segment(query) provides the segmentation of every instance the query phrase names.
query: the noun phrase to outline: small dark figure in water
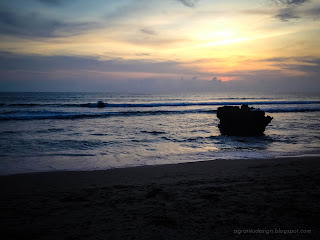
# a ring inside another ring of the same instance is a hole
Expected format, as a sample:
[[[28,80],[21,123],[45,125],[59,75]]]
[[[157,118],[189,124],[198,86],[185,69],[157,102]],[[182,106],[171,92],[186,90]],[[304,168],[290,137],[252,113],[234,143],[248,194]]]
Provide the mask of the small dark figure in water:
[[[256,136],[263,135],[266,127],[271,121],[273,118],[269,116],[265,116],[265,112],[259,109],[256,109],[245,104],[243,104],[240,108],[236,106],[229,106],[219,107],[217,112],[217,116],[220,120],[220,124],[218,125],[220,132],[224,135],[247,136]]]

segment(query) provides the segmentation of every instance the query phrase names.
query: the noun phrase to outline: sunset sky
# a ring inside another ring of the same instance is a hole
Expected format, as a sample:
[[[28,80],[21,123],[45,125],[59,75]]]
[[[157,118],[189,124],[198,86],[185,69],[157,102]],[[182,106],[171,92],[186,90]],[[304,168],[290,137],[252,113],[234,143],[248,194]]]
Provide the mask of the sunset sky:
[[[0,0],[0,86],[2,91],[107,91],[149,90],[157,88],[162,90],[187,86],[196,90],[205,88],[243,90],[247,88],[254,90],[320,91],[320,0],[314,0],[162,0],[94,0],[90,1],[80,0],[69,1],[63,0]]]

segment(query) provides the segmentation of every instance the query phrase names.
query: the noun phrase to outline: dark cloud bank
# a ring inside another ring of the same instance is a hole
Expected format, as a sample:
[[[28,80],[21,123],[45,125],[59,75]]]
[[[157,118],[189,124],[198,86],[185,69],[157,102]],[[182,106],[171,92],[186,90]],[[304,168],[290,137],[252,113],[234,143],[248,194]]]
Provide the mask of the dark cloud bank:
[[[272,2],[277,4],[288,5],[300,5],[310,1],[311,0],[269,0]]]
[[[293,20],[297,20],[303,18],[310,18],[314,20],[319,20],[320,18],[320,8],[318,7],[313,8],[301,9],[300,6],[305,5],[313,1],[309,0],[271,0],[268,2],[270,2],[279,6],[280,6],[280,8],[277,13],[274,17],[278,19],[283,22],[287,22]]]
[[[18,55],[7,53],[0,53],[0,87],[2,91],[93,91],[116,92],[151,93],[182,92],[273,92],[301,92],[305,91],[320,92],[320,59],[306,58],[300,58],[297,64],[287,64],[287,59],[280,58],[274,59],[266,59],[266,61],[271,62],[275,65],[279,66],[284,70],[294,70],[306,73],[302,76],[287,76],[282,71],[276,70],[237,71],[225,73],[215,77],[214,74],[199,72],[184,66],[182,63],[176,61],[154,62],[143,60],[130,60],[116,59],[101,61],[93,58],[56,56],[42,56]],[[150,73],[153,77],[132,77],[132,73]],[[222,82],[218,77],[231,77],[240,79],[236,81]],[[121,77],[115,77],[114,72],[121,73]],[[211,80],[202,80],[203,78],[208,79],[211,74]]]
[[[47,19],[47,18],[38,13],[18,13],[7,10],[0,10],[0,33],[3,35],[9,35],[18,37],[23,38],[50,38],[54,37],[75,35],[92,28],[97,27],[98,24],[93,22],[67,22],[60,20]]]
[[[296,14],[295,11],[289,8],[284,8],[286,9],[281,9],[277,15],[275,15],[275,18],[277,18],[282,21],[285,22],[286,22],[293,19],[297,19],[302,18]]]

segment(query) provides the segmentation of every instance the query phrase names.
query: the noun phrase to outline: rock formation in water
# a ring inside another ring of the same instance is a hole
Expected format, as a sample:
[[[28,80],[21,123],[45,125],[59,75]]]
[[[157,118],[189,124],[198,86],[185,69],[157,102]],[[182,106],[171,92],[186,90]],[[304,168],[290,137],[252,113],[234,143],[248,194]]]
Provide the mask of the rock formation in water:
[[[269,116],[265,116],[265,112],[259,109],[256,109],[245,104],[240,107],[236,106],[227,106],[219,107],[217,113],[217,117],[221,120],[218,126],[220,131],[222,135],[246,136],[256,136],[263,135],[266,127],[271,121],[273,118]]]
[[[105,105],[103,101],[98,101],[97,103],[97,107],[100,108],[106,107],[105,106]]]

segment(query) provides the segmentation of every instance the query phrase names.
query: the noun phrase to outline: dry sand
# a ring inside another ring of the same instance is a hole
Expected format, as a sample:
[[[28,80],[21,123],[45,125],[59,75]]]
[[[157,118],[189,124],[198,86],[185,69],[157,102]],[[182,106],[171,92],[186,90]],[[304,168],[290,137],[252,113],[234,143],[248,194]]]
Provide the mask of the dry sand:
[[[320,239],[320,193],[319,189],[320,177],[319,171],[320,161],[319,157],[305,157],[303,158],[288,158],[257,160],[219,160],[206,162],[171,165],[141,167],[88,172],[56,172],[0,176],[1,204],[0,227],[2,239]],[[311,230],[312,233],[270,234],[262,233],[258,234],[248,233],[238,234],[233,231],[246,229],[285,230]]]

